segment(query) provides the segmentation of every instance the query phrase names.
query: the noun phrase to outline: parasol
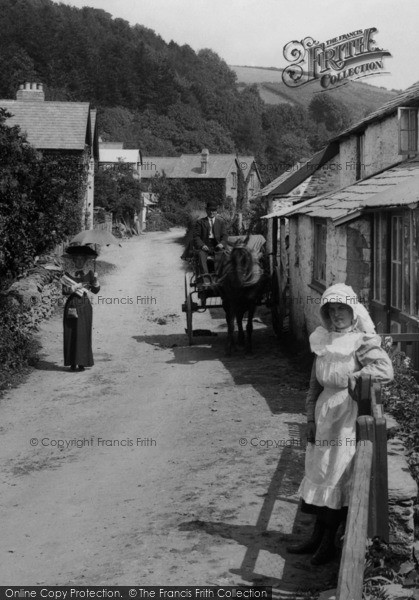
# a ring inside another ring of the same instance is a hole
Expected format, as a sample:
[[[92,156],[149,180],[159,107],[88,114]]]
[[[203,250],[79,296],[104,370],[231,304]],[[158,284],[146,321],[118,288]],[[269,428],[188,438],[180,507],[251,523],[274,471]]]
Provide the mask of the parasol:
[[[88,245],[74,244],[73,244],[68,247],[67,246],[66,251],[65,251],[67,255],[73,255],[71,256],[77,255],[92,256],[96,258],[98,254],[95,250]]]
[[[94,230],[85,230],[80,232],[70,241],[70,245],[77,243],[81,245],[87,244],[104,245],[112,245],[110,244],[120,245],[119,240],[110,232],[107,230],[92,229]]]
[[[95,246],[94,250],[92,249],[95,254],[94,264],[94,268],[96,271],[96,260],[97,254],[96,250],[96,245],[105,245],[107,246],[112,244],[121,246],[119,241],[112,233],[107,230],[101,229],[94,229],[90,230],[85,230],[78,233],[70,242],[69,249],[75,246],[80,247],[88,248],[87,244]]]

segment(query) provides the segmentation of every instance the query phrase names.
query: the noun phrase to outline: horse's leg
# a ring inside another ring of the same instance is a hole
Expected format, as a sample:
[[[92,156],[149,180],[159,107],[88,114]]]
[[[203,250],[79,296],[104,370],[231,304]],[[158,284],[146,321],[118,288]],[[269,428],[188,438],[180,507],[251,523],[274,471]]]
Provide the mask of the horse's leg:
[[[245,354],[252,354],[253,350],[252,349],[252,341],[253,323],[253,319],[255,311],[256,305],[257,304],[253,303],[248,307],[248,316],[246,330],[247,334],[245,350]]]
[[[243,321],[244,313],[245,311],[241,308],[239,309],[238,309],[236,313],[236,317],[238,329],[238,342],[239,346],[244,346],[245,340],[243,326]]]
[[[231,356],[234,345],[234,311],[232,307],[231,301],[223,301],[223,307],[225,311],[226,315],[227,329],[227,340],[226,344],[225,353],[227,356]]]

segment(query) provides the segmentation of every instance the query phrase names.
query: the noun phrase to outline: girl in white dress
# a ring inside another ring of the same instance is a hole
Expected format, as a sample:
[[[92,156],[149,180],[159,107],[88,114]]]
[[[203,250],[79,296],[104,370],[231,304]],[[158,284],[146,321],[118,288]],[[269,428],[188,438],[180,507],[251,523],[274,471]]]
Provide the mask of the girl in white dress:
[[[375,380],[386,383],[393,379],[393,370],[388,354],[381,348],[381,339],[375,332],[374,325],[367,311],[351,287],[344,284],[337,284],[328,288],[322,295],[320,313],[324,326],[317,327],[310,337],[310,346],[315,356],[306,404],[308,424],[305,475],[299,489],[302,500],[301,511],[316,514],[316,522],[311,538],[304,543],[286,548],[291,553],[314,553],[310,562],[315,565],[324,564],[335,556],[334,539],[339,523],[346,517],[353,463],[356,446],[355,428],[357,415],[357,404],[349,394],[348,388],[353,389],[358,378],[363,374],[370,374]]]

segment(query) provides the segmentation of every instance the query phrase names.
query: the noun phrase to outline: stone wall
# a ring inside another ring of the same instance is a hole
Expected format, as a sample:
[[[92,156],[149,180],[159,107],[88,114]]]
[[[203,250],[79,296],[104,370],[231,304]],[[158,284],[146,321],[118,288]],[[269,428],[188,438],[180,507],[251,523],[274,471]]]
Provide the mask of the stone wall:
[[[26,316],[26,321],[25,325],[30,329],[36,329],[39,323],[44,319],[50,317],[53,313],[57,306],[63,306],[63,299],[60,278],[62,274],[62,268],[57,264],[48,261],[35,267],[28,272],[27,276],[13,283],[6,291],[1,293],[1,299],[3,304],[10,303],[20,305],[24,308]]]
[[[314,253],[314,220],[304,214],[290,217],[289,235],[290,239],[290,258],[289,262],[290,276],[290,325],[293,333],[300,342],[307,342],[307,337],[320,323],[319,312],[322,290],[312,284]],[[360,218],[348,224],[336,227],[329,218],[327,221],[326,264],[326,287],[338,283],[345,283],[352,286],[359,296],[362,302],[368,303],[369,295],[371,255],[371,240],[370,227],[368,218]]]
[[[395,115],[384,120],[370,124],[364,134],[364,153],[362,177],[370,176],[405,159],[406,157],[398,154],[398,122],[397,113]],[[358,134],[355,134],[340,142],[340,187],[344,187],[356,183],[357,143]]]
[[[416,483],[410,473],[408,465],[405,457],[405,448],[401,440],[396,436],[388,441],[388,473],[389,495],[389,507],[390,545],[393,552],[402,560],[406,560],[411,559],[414,542],[414,520],[415,506],[417,509],[418,497],[418,488]],[[393,424],[392,430],[398,428],[393,419],[389,419]]]
[[[361,302],[367,305],[370,298],[371,288],[372,243],[371,234],[371,226],[368,217],[359,219],[351,223],[346,226],[347,234],[347,253],[346,276],[346,283],[352,286],[357,293]]]
[[[316,170],[313,169],[319,166],[315,164],[301,167],[307,178],[299,185],[286,195],[290,198],[299,197],[303,200],[340,189],[340,173],[341,167],[339,157],[334,157]]]

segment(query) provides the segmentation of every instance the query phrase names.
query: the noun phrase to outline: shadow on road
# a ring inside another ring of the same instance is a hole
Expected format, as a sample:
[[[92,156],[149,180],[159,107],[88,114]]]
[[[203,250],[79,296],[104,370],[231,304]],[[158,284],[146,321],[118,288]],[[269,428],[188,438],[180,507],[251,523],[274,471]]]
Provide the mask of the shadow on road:
[[[251,386],[265,399],[272,414],[277,414],[285,412],[300,413],[304,411],[304,398],[308,383],[309,373],[307,369],[302,369],[295,359],[286,356],[272,333],[267,328],[254,330],[254,354],[246,356],[243,349],[237,349],[233,356],[227,358],[224,353],[225,333],[221,332],[216,336],[197,337],[195,344],[189,347],[186,335],[180,334],[167,334],[133,336],[138,343],[146,343],[155,347],[171,349],[173,354],[166,364],[173,364],[192,365],[198,362],[220,360],[231,375],[236,386]]]
[[[286,595],[278,596],[295,599],[306,590],[316,591],[335,587],[339,565],[337,560],[321,567],[311,566],[309,555],[292,555],[286,552],[287,544],[303,541],[311,530],[313,517],[297,511],[291,535],[268,528],[275,505],[278,501],[294,504],[299,503],[295,498],[297,488],[290,490],[288,481],[296,467],[296,462],[302,462],[304,455],[303,448],[286,447],[283,451],[263,501],[256,523],[252,525],[239,525],[222,522],[195,520],[182,523],[179,527],[180,531],[202,532],[208,535],[235,541],[246,549],[240,567],[230,569],[231,573],[238,575],[245,581],[258,585],[272,586]],[[278,575],[273,575],[272,571],[277,571]]]
[[[69,367],[65,367],[61,364],[44,360],[39,360],[35,363],[34,368],[38,370],[51,371],[61,372],[65,372],[69,371]]]

